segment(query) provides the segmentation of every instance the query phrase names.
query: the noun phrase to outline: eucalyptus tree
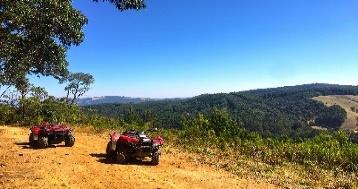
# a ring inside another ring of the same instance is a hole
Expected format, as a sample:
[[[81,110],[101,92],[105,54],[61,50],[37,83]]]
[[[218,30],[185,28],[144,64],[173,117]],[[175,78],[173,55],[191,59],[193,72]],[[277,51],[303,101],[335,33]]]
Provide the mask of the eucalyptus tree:
[[[72,73],[68,75],[69,76],[60,82],[63,83],[67,83],[66,88],[65,86],[65,91],[67,91],[66,102],[71,103],[69,104],[74,104],[77,98],[82,96],[89,90],[91,85],[94,83],[94,79],[93,76],[87,73],[83,73],[79,72],[80,73]],[[71,99],[70,97],[71,94]]]

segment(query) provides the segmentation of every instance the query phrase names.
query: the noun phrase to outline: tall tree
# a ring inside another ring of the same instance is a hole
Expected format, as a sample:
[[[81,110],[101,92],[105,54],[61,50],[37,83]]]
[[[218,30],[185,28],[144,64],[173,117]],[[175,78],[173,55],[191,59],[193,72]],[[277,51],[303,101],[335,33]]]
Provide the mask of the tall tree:
[[[8,91],[14,88],[24,96],[29,92],[30,85],[27,79],[28,74],[37,75],[52,76],[57,79],[67,77],[68,73],[68,63],[66,59],[66,52],[70,47],[79,45],[84,39],[83,27],[87,22],[87,18],[79,11],[74,8],[71,0],[0,0],[0,101],[4,98],[13,99],[14,92]],[[111,3],[121,11],[131,9],[140,9],[145,8],[144,0],[91,0],[95,2],[107,2]],[[85,88],[74,93],[75,98],[84,94]]]
[[[67,91],[67,94],[66,101],[72,104],[75,102],[78,97],[82,96],[90,89],[90,85],[94,83],[94,79],[93,76],[87,73],[83,73],[79,72],[80,73],[73,73],[69,74],[69,76],[62,81],[60,82],[65,83],[67,83],[67,86],[65,87],[65,91]],[[70,100],[70,93],[72,97]]]
[[[29,84],[29,80],[25,77],[23,77],[15,79],[18,80],[14,83],[16,90],[19,92],[20,96],[19,94],[19,100],[21,100],[25,98],[26,96],[30,91],[32,87],[30,83]]]
[[[22,82],[16,79],[25,77],[29,74],[52,76],[58,79],[68,74],[68,63],[66,59],[66,53],[69,48],[74,45],[79,45],[84,39],[83,27],[87,22],[87,18],[79,11],[74,8],[71,0],[0,0],[0,86],[8,86],[15,85],[17,81]],[[141,9],[145,7],[144,0],[91,0],[96,2],[100,1],[113,3],[119,10],[136,9]]]
[[[59,1],[57,0],[21,0],[17,1],[9,0],[1,0],[0,5],[0,74],[3,78],[7,78],[11,79],[23,76],[29,74],[39,74],[47,76],[53,76],[57,78],[64,76],[68,73],[67,68],[68,63],[66,59],[66,52],[71,45],[78,45],[84,40],[84,34],[82,30],[83,26],[87,23],[86,17],[72,6],[72,1],[68,0]]]
[[[36,86],[32,86],[30,92],[31,96],[36,98],[40,100],[41,101],[46,100],[44,99],[48,98],[48,93],[45,88]]]

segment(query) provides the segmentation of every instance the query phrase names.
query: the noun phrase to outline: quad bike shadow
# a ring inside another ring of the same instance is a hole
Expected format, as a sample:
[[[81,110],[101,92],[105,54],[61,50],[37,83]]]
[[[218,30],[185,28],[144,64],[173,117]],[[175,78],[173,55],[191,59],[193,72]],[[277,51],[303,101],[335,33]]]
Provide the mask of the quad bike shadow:
[[[31,147],[30,148],[30,143],[28,142],[16,142],[13,144],[20,146],[24,149],[30,149]]]
[[[20,146],[24,149],[42,149],[44,148],[40,148],[36,146],[31,146],[29,142],[16,142],[13,144]],[[50,145],[46,146],[46,148],[50,148],[67,147],[66,145],[62,144],[56,144],[58,145],[52,144],[48,144]]]
[[[90,153],[92,154],[88,154],[92,157],[97,158],[97,162],[99,162],[105,164],[110,164],[127,165],[132,165],[149,166],[154,166],[151,161],[145,160],[144,161],[142,160],[133,159],[125,161],[126,162],[117,162],[107,158],[107,155],[104,153]]]

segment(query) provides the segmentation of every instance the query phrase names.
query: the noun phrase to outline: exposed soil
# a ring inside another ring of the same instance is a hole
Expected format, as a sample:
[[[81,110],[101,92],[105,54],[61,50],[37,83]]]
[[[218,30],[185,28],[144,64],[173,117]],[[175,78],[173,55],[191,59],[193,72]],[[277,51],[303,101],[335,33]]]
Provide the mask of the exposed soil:
[[[276,186],[265,183],[259,183],[253,180],[242,179],[225,171],[216,169],[194,161],[193,154],[182,153],[175,149],[163,152],[159,166],[151,166],[147,163],[133,163],[124,165],[116,164],[110,164],[105,161],[105,149],[107,141],[107,137],[81,132],[76,132],[76,142],[74,147],[70,148],[59,145],[44,149],[35,149],[29,148],[28,141],[29,130],[25,128],[0,126],[0,188],[147,188],[238,188],[276,188]]]

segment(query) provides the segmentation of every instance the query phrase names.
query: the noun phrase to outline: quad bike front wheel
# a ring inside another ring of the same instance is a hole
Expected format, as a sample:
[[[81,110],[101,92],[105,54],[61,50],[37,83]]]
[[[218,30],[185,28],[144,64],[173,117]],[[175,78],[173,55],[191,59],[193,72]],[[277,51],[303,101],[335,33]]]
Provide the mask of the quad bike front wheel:
[[[117,152],[116,159],[117,163],[118,163],[122,164],[126,162],[126,157],[124,153],[125,152]]]
[[[158,152],[154,152],[156,153],[153,153],[151,161],[152,165],[158,165],[159,163],[160,157],[160,153]]]
[[[34,147],[36,143],[35,144],[33,133],[30,133],[29,138],[29,145],[30,147]]]
[[[45,148],[49,145],[48,141],[48,138],[46,137],[40,137],[38,141],[38,147],[41,148]]]
[[[66,137],[65,142],[65,146],[68,147],[72,147],[74,145],[75,141],[75,137],[72,135],[68,135],[70,136]]]

